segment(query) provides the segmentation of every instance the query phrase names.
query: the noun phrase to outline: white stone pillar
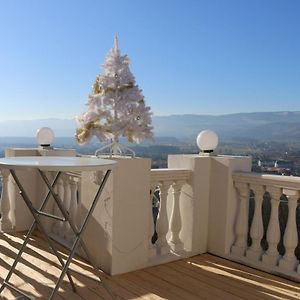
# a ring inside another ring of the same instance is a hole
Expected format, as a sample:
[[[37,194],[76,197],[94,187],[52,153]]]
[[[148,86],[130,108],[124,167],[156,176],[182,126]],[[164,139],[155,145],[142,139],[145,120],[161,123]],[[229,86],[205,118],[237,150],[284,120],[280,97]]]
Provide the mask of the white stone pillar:
[[[263,254],[262,258],[262,262],[267,265],[273,266],[277,266],[280,256],[277,247],[280,241],[280,229],[278,211],[280,200],[282,193],[282,188],[278,187],[268,187],[266,188],[270,195],[271,199],[271,212],[270,219],[267,231],[267,236],[268,247],[267,252]]]
[[[71,196],[70,207],[69,212],[70,218],[77,229],[78,229],[78,226],[79,220],[77,219],[78,215],[78,203],[77,201],[78,181],[74,176],[70,176],[70,188]],[[67,239],[71,242],[73,242],[75,235],[71,227],[69,226],[67,237]]]
[[[184,183],[185,182],[179,181],[175,181],[172,186],[173,188],[173,202],[171,214],[170,219],[170,237],[169,242],[171,249],[175,252],[179,252],[183,250],[183,244],[181,240],[179,235],[182,228],[182,221],[180,207],[180,196],[182,187]]]
[[[167,212],[167,203],[169,190],[172,183],[173,182],[167,181],[165,181],[160,184],[160,204],[158,216],[157,218],[156,229],[158,237],[156,244],[160,255],[163,255],[169,253],[170,248],[167,241],[167,235],[169,228],[169,222]]]
[[[52,229],[53,233],[60,237],[64,237],[64,223],[61,221],[54,221],[52,227]],[[61,200],[62,202],[64,199],[65,191],[64,186],[64,182],[62,178],[63,177],[60,177],[57,182],[57,186],[55,187],[55,191]],[[54,206],[54,215],[62,218],[63,216],[55,201]]]
[[[285,249],[285,253],[282,259],[279,260],[279,267],[286,270],[291,271],[295,271],[299,263],[295,255],[295,250],[298,244],[298,237],[296,219],[296,214],[297,202],[299,198],[299,192],[297,191],[286,190],[284,192],[288,199],[288,207],[289,213],[283,240]]]
[[[71,188],[70,179],[68,174],[63,174],[66,176],[63,176],[64,192],[64,198],[62,199],[64,203],[64,207],[65,207],[70,217],[70,208],[72,204],[71,203]],[[70,235],[70,230],[71,228],[69,222],[68,223],[67,221],[62,223],[63,225],[63,229],[64,237],[66,240],[70,240],[72,238],[68,235]]]
[[[0,221],[0,230],[3,232],[9,232],[13,231],[13,223],[11,217],[11,207],[9,193],[8,189],[9,189],[8,183],[10,174],[9,170],[3,169],[2,171],[1,169],[2,183],[2,191],[0,203],[0,212],[1,216]]]
[[[239,201],[239,204],[237,212],[237,221],[235,227],[236,238],[234,243],[230,251],[235,255],[240,256],[244,256],[246,252],[247,248],[248,221],[249,217],[249,199],[250,191],[249,187],[247,183],[238,183],[234,183],[236,188]]]
[[[155,230],[153,214],[153,199],[155,191],[157,187],[158,183],[152,183],[150,189],[150,201],[149,201],[151,206],[149,210],[149,219],[148,238],[148,246],[149,244],[148,250],[149,254],[148,255],[148,259],[150,260],[154,257],[156,256],[156,248],[152,243],[152,238],[154,234]]]
[[[100,268],[111,275],[123,273],[147,267],[149,262],[149,212],[152,208],[152,204],[149,200],[150,186],[150,175],[151,163],[150,159],[142,158],[112,157],[118,162],[109,179],[91,219],[87,227],[83,237],[94,259]],[[90,180],[90,174],[82,172],[81,201],[81,205],[80,212],[83,219],[91,200],[94,196],[98,186]]]
[[[212,156],[208,157],[196,155],[169,155],[168,160],[168,168],[183,168],[191,170],[192,174],[190,182],[183,187],[180,197],[180,209],[182,220],[181,238],[185,246],[185,250],[196,255],[202,253],[209,251],[210,253],[225,257],[230,253],[230,249],[235,239],[234,225],[237,206],[237,200],[233,185],[232,172],[251,172],[251,157],[221,156]]]
[[[234,232],[238,200],[236,197],[236,192],[233,183],[233,172],[251,172],[252,162],[251,157],[231,156],[217,156],[212,157],[211,184],[210,192],[209,237],[209,252],[221,256],[227,257],[235,240],[235,230]]]
[[[192,255],[195,255],[207,252],[208,227],[209,211],[210,182],[211,158],[209,157],[202,157],[198,155],[168,155],[168,168],[179,168],[191,170],[192,175],[190,181],[182,187],[182,191],[179,197],[179,208],[181,215],[182,224],[181,225],[181,240],[184,246],[184,250],[188,252]],[[172,202],[169,203],[168,211],[172,212]]]
[[[263,227],[262,208],[263,198],[265,191],[265,190],[264,186],[260,185],[253,184],[249,187],[253,190],[254,194],[254,204],[255,202],[254,214],[251,226],[250,233],[250,234],[252,241],[251,247],[247,250],[246,255],[249,259],[257,261],[260,261],[263,253],[263,251],[261,247],[261,241],[263,237],[264,231]]]

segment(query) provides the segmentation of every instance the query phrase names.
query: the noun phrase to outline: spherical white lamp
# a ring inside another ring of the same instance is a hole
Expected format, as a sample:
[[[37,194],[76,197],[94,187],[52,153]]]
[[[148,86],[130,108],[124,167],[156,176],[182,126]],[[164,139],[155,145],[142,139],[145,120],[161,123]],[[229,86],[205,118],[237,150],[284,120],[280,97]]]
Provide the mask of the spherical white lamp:
[[[204,130],[200,132],[197,137],[197,144],[200,150],[200,155],[210,155],[216,148],[218,144],[218,137],[216,133],[214,131],[210,130]]]
[[[37,143],[43,148],[51,148],[51,143],[53,142],[54,138],[54,133],[52,129],[48,127],[43,127],[39,129],[38,128],[36,135]]]

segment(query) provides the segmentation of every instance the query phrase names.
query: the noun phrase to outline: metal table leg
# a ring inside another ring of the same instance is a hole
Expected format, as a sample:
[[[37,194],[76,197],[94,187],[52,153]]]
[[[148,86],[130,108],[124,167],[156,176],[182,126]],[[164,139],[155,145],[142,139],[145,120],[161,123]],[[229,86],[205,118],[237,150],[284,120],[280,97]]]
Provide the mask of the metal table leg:
[[[75,286],[69,271],[69,266],[75,253],[79,243],[80,243],[88,258],[95,270],[100,280],[112,298],[114,300],[114,295],[101,278],[100,272],[96,264],[89,253],[88,249],[81,237],[95,208],[106,183],[111,171],[112,170],[107,170],[105,175],[92,202],[91,206],[84,220],[80,229],[78,230],[71,219],[58,194],[55,193],[54,188],[62,172],[57,173],[51,185],[44,172],[39,169],[38,170],[44,182],[48,188],[48,191],[39,210],[36,210],[33,206],[30,200],[18,178],[14,170],[10,169],[10,172],[16,183],[20,191],[20,194],[28,207],[34,218],[34,222],[33,222],[18,254],[9,272],[0,289],[0,293],[6,287],[11,289],[30,299],[30,297],[9,283],[9,280],[12,275],[21,256],[35,228],[37,227],[41,230],[54,254],[56,255],[62,267],[61,274],[48,300],[53,299],[66,273],[72,286],[73,291],[76,292]],[[55,244],[48,235],[43,225],[40,220],[40,216],[46,216],[61,221],[67,221],[75,235],[75,240],[70,250],[69,257],[65,263],[56,249]],[[62,218],[43,212],[43,211],[51,195],[53,197],[63,216]]]
[[[57,257],[63,268],[65,266],[64,262],[58,251],[57,251],[54,243],[48,236],[48,235],[39,219],[38,211],[34,208],[28,196],[18,178],[14,170],[10,169],[10,172],[16,183],[20,191],[20,194],[30,211],[34,218],[34,221],[31,226],[20,249],[14,262],[0,289],[0,294],[4,288],[7,287],[16,291],[25,296],[30,300],[31,298],[18,289],[9,284],[9,280],[11,277],[21,257],[22,253],[23,253],[28,242],[35,228],[38,227],[46,238],[53,252]],[[46,205],[50,197],[51,194],[49,190],[43,201],[39,211],[42,211]],[[74,292],[76,291],[75,285],[69,272],[67,272],[68,277]],[[60,176],[61,172],[58,172],[54,180],[51,185],[52,190],[56,183]]]
[[[76,237],[72,247],[71,246],[71,251],[68,259],[65,266],[62,271],[61,275],[56,284],[56,286],[51,295],[49,299],[52,299],[58,289],[65,274],[77,249],[78,243],[80,243],[88,258],[90,262],[94,268],[100,280],[112,298],[114,300],[114,296],[110,289],[108,288],[102,279],[98,268],[97,268],[96,264],[89,253],[88,249],[85,244],[81,237],[96,206],[102,192],[109,176],[111,172],[111,170],[106,171],[106,173],[100,185],[96,194],[89,210],[79,231],[76,227],[71,219],[60,198],[53,190],[48,179],[43,172],[39,170],[40,174],[56,202],[62,213],[64,218],[69,222],[70,226]]]

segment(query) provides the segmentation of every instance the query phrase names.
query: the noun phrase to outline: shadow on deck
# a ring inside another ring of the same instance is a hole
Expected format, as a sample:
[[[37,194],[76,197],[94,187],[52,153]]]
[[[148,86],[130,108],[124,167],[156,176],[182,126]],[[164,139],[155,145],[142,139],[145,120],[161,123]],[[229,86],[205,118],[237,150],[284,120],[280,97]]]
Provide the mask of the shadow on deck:
[[[239,299],[300,299],[300,284],[275,276],[208,254],[204,254],[195,257],[112,277],[103,274],[106,283],[115,295],[115,299],[168,299],[181,300],[186,299],[190,300],[203,299],[226,299],[230,300]],[[31,241],[17,268],[17,272],[12,277],[10,282],[36,299],[47,299],[50,295],[59,274],[59,264],[55,256],[48,251],[47,245],[39,236],[34,236]],[[77,288],[77,294],[73,293],[66,276],[59,290],[55,299],[67,299],[71,300],[84,299],[88,300],[99,299],[111,299],[108,293],[99,282],[91,267],[81,259],[76,258],[71,265],[73,278]],[[0,234],[0,276],[1,282],[6,275],[21,244],[24,237],[22,234],[13,235],[7,234]],[[1,299],[15,299],[18,295],[5,288],[1,295]],[[64,250],[59,246],[61,256],[66,257]]]

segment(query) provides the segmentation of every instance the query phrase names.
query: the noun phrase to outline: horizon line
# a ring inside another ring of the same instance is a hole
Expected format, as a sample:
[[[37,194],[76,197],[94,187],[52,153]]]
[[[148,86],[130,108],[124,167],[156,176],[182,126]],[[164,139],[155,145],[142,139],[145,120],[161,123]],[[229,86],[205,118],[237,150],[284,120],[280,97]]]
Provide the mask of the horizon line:
[[[300,113],[299,109],[295,111],[289,110],[282,110],[280,111],[261,111],[241,112],[228,113],[220,114],[211,114],[189,113],[177,114],[161,115],[153,114],[153,117],[162,117],[181,116],[208,116],[215,117],[231,115],[245,114],[249,114],[276,113]],[[43,117],[45,118],[40,118],[32,119],[34,118],[28,119],[16,119],[0,120],[0,123],[8,122],[21,121],[31,121],[50,120],[67,120],[69,121],[74,120],[74,124],[75,122],[75,117],[71,118],[66,118],[68,117],[63,118],[53,117]]]

